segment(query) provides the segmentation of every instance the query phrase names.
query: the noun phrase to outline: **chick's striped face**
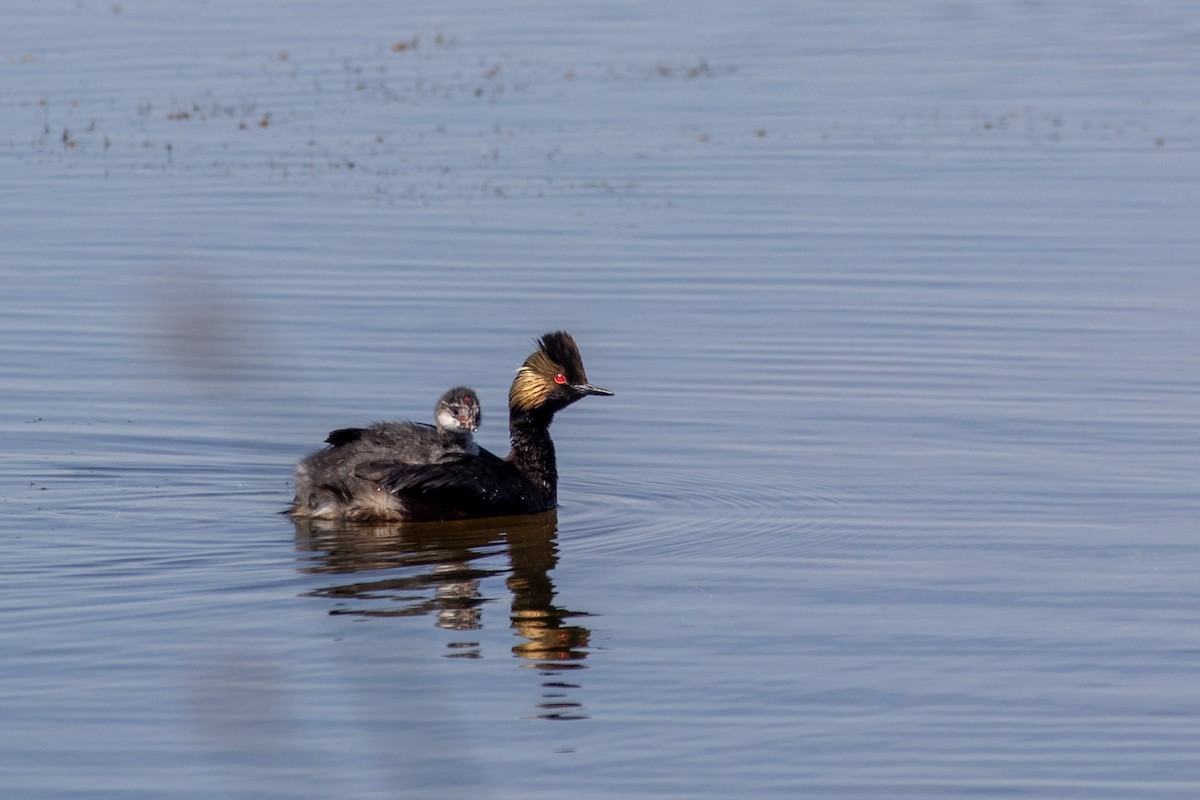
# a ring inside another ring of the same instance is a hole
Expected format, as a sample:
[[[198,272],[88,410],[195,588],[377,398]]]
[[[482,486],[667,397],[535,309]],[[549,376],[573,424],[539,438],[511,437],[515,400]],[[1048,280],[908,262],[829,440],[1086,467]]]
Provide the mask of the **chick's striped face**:
[[[479,401],[473,390],[463,387],[458,387],[446,393],[439,401],[435,409],[436,426],[445,430],[475,432],[481,423],[481,411]]]

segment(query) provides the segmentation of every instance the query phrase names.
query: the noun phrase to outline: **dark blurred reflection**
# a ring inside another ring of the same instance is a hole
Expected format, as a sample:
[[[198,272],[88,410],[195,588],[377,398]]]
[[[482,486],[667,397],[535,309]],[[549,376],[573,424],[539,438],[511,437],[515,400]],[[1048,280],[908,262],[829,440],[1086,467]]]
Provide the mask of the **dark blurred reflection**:
[[[566,701],[566,691],[578,687],[562,679],[565,673],[584,668],[590,632],[585,626],[567,622],[587,614],[555,606],[555,588],[550,575],[557,563],[557,516],[554,510],[542,514],[440,523],[410,523],[374,526],[311,520],[295,520],[298,551],[311,554],[302,569],[305,573],[355,576],[355,580],[340,578],[333,584],[306,594],[335,601],[331,614],[382,617],[433,616],[436,626],[465,634],[448,644],[447,658],[482,658],[481,644],[468,633],[484,626],[483,605],[496,598],[485,597],[482,585],[487,579],[507,574],[506,583],[512,598],[510,624],[523,640],[511,648],[523,666],[539,670],[548,679],[537,716],[552,719],[585,719],[579,704]],[[507,568],[497,563],[507,555]]]
[[[179,264],[168,268],[158,265],[138,280],[138,289],[146,306],[139,320],[145,342],[162,361],[220,400],[244,396],[264,369],[260,359],[267,343],[258,314],[244,292],[239,292],[231,279],[201,265]]]

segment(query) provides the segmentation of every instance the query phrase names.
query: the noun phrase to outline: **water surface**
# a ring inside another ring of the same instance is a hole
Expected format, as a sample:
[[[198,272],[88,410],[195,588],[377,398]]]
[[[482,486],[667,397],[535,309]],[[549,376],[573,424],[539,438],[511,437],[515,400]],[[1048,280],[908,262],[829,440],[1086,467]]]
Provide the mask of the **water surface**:
[[[760,4],[751,9],[622,3],[576,7],[359,3],[336,11],[321,3],[12,3],[1,36],[0,340],[3,542],[0,782],[13,797],[884,797],[1193,798],[1199,789],[1196,609],[1200,356],[1196,47],[1200,26],[1188,4]],[[504,451],[506,386],[537,335],[561,327],[577,335],[591,380],[617,394],[576,404],[556,420],[561,508],[547,515],[444,526],[296,526],[285,516],[291,467],[332,429],[387,418],[427,419],[447,386],[472,384],[484,403],[483,445]]]

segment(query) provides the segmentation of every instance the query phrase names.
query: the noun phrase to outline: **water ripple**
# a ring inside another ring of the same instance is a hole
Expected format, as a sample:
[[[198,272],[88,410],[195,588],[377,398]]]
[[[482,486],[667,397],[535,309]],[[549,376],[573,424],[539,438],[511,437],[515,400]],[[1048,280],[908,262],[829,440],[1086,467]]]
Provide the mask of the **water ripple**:
[[[847,500],[834,491],[801,484],[788,475],[752,480],[725,479],[704,481],[691,474],[686,482],[679,479],[682,473],[628,473],[618,486],[607,476],[576,476],[565,495],[571,521],[570,534],[582,550],[612,554],[651,553],[663,558],[700,549],[712,556],[769,554],[779,549],[781,538],[804,542],[806,547],[820,547],[819,543],[845,534],[829,523]]]

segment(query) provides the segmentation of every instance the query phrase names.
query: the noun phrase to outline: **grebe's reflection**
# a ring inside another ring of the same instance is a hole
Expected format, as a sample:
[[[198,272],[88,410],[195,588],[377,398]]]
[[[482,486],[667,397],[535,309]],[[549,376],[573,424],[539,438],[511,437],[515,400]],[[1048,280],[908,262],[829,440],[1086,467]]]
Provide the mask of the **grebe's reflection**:
[[[507,574],[506,584],[512,595],[510,625],[524,639],[511,650],[524,666],[540,670],[549,680],[584,667],[590,630],[566,620],[587,615],[555,606],[555,588],[550,575],[557,563],[557,515],[553,510],[541,514],[439,523],[413,523],[370,525],[296,519],[297,550],[312,554],[301,570],[314,574],[359,575],[359,580],[337,583],[306,594],[336,601],[330,614],[380,617],[432,615],[438,628],[467,632],[483,627],[482,605],[492,598],[485,597],[480,584],[488,578]],[[557,719],[582,718],[578,704],[560,701],[562,690],[575,687],[559,679],[543,683],[547,691],[538,716]],[[448,658],[481,658],[480,642],[465,637],[448,645]],[[507,554],[507,567],[496,563]],[[377,573],[371,579],[361,573]]]

